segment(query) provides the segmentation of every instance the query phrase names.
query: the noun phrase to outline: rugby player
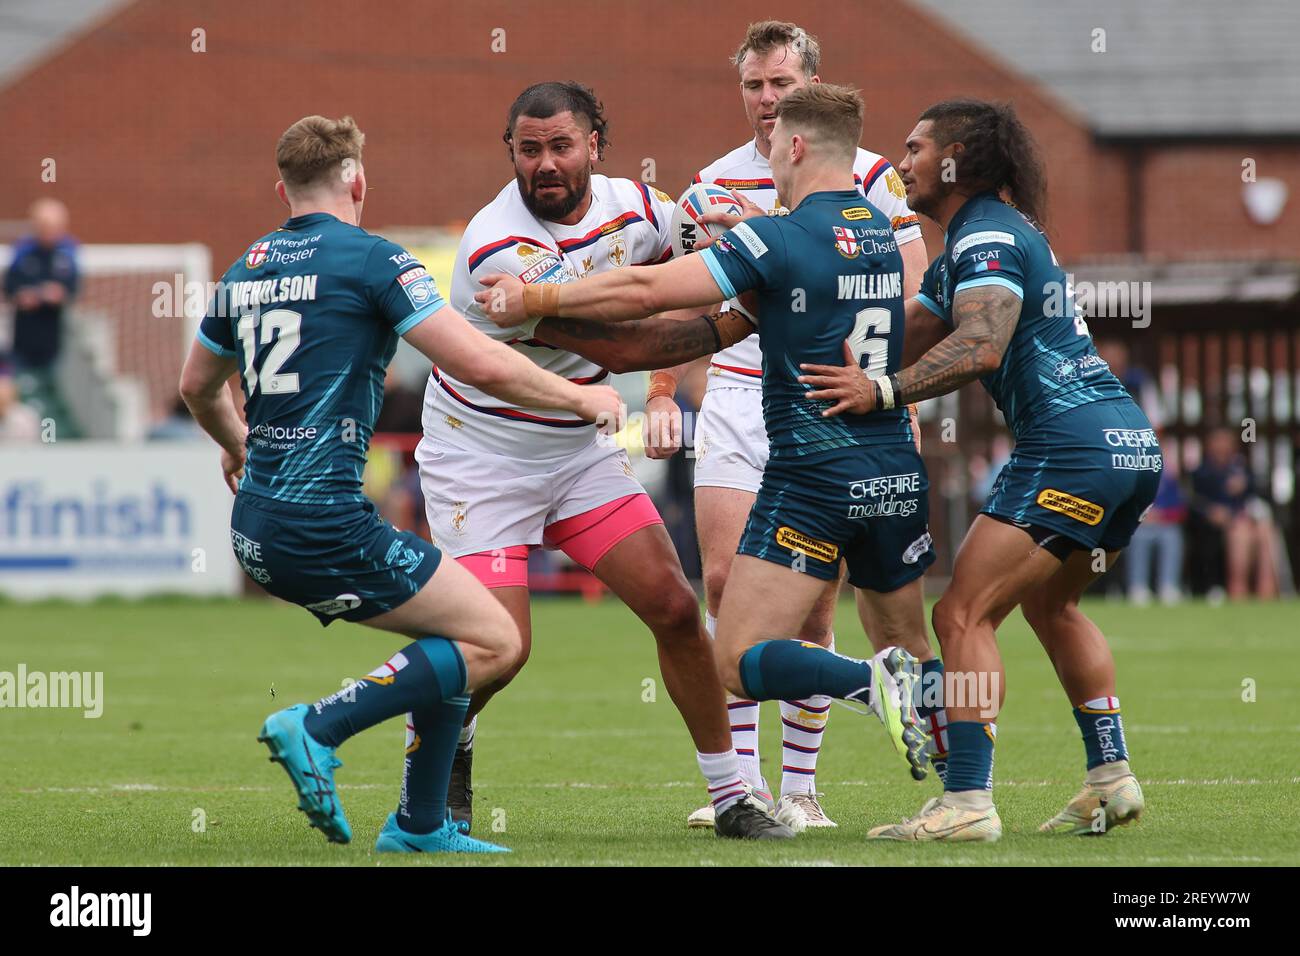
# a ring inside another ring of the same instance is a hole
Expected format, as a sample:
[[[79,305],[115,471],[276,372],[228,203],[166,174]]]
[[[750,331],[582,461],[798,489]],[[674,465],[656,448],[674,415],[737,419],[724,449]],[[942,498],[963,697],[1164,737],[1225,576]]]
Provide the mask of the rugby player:
[[[362,493],[362,474],[373,426],[382,401],[384,374],[400,336],[459,379],[519,405],[566,410],[582,421],[618,414],[619,396],[607,386],[582,386],[566,381],[477,332],[445,303],[422,265],[401,247],[359,228],[367,184],[361,158],[364,136],[349,117],[337,120],[311,115],[292,125],[277,142],[278,194],[291,216],[279,229],[258,239],[224,274],[183,369],[179,390],[196,420],[221,447],[223,474],[236,496],[231,521],[232,546],[245,572],[271,594],[307,608],[326,626],[339,618],[404,635],[414,641],[357,683],[310,706],[300,703],[269,716],[259,736],[290,776],[309,821],[333,842],[350,842],[351,830],[335,790],[336,749],[353,735],[396,715],[407,714],[407,741],[400,803],[381,828],[376,850],[402,852],[496,852],[504,849],[464,835],[448,814],[444,798],[469,693],[505,674],[521,654],[521,636],[509,616],[473,576],[421,538],[388,525]],[[225,384],[237,371],[242,378],[247,426],[241,421]]]
[[[760,356],[757,334],[719,350],[708,364],[708,386],[696,426],[696,515],[707,603],[706,628],[713,635],[725,581],[768,457],[767,437],[763,427]],[[820,43],[793,23],[766,21],[752,24],[732,61],[740,71],[742,99],[755,138],[702,170],[693,181],[713,182],[732,191],[751,214],[787,214],[778,197],[768,159],[775,104],[787,93],[819,81]],[[657,367],[647,399],[647,456],[667,458],[681,447],[681,412],[673,397],[679,380],[696,364],[653,363],[654,354],[677,355],[688,341],[706,344],[704,355],[714,351],[698,320],[680,329],[657,318],[613,325],[569,318],[544,320],[543,338],[619,371]],[[835,826],[816,797],[815,768],[830,708],[830,698],[780,702],[784,758],[779,801],[773,801],[758,760],[758,702],[728,698],[733,743],[747,788],[773,807],[777,819],[796,829]],[[904,297],[915,296],[928,261],[917,218],[906,205],[902,182],[886,159],[859,147],[853,165],[854,184],[873,204],[888,214],[904,261]],[[908,586],[913,596],[906,618],[880,616],[872,601],[861,609],[872,621],[867,633],[876,649],[901,645],[920,660],[928,687],[917,707],[930,726],[933,748],[942,746],[942,663],[930,650],[920,579]],[[832,619],[840,582],[830,583],[797,636],[833,649]],[[688,816],[688,827],[711,827],[714,809],[709,804]],[[717,316],[721,337],[748,330],[729,326],[733,316]],[[943,752],[930,754],[936,770],[942,777]],[[725,217],[709,213],[705,222],[726,222]]]
[[[559,548],[605,583],[648,627],[656,640],[663,682],[692,736],[715,813],[718,836],[769,839],[793,837],[745,793],[730,738],[724,699],[696,601],[658,512],[634,476],[626,452],[612,442],[598,441],[596,427],[563,409],[530,412],[487,394],[449,368],[435,366],[427,384],[422,439],[416,451],[430,529],[438,545],[478,578],[508,610],[523,636],[523,651],[513,667],[474,692],[448,793],[453,814],[468,827],[472,820],[472,751],[478,713],[522,668],[532,646],[527,569],[529,551],[540,546]],[[475,302],[484,275],[505,273],[534,288],[554,288],[589,274],[641,271],[625,267],[660,262],[672,256],[668,232],[674,206],[672,198],[641,183],[592,173],[607,147],[606,118],[594,92],[576,83],[546,82],[526,88],[509,108],[505,135],[514,175],[493,200],[472,218],[458,248],[452,283],[452,301],[475,327],[503,342],[533,363],[580,384],[605,381],[609,371],[548,341],[546,328],[533,320],[498,329]]]
[[[864,198],[852,178],[864,107],[856,91],[826,84],[809,84],[777,102],[770,152],[773,179],[790,215],[749,217],[698,254],[644,269],[622,270],[555,287],[526,285],[510,275],[484,275],[476,301],[504,327],[549,315],[619,322],[753,292],[762,322],[763,410],[771,453],[722,598],[715,641],[716,662],[726,689],[746,700],[803,700],[815,693],[864,703],[884,721],[890,738],[918,776],[924,776],[926,738],[911,696],[919,673],[916,659],[900,647],[885,648],[869,661],[851,659],[812,643],[793,640],[830,582],[837,581],[843,560],[854,588],[867,590],[885,620],[907,620],[916,602],[912,587],[935,558],[928,529],[928,483],[906,410],[899,407],[867,415],[825,419],[805,400],[797,366],[817,355],[838,357],[847,340],[861,371],[877,378],[900,366],[903,342],[903,266],[890,218]]]
[[[908,138],[900,170],[911,206],[946,230],[945,250],[926,271],[920,294],[907,305],[909,355],[924,354],[902,371],[864,386],[852,368],[810,363],[800,380],[811,387],[810,400],[835,402],[826,415],[856,415],[940,396],[978,379],[994,399],[1017,443],[960,548],[950,585],[933,610],[933,624],[948,670],[977,692],[959,701],[952,681],[946,701],[950,755],[943,796],[927,802],[918,815],[898,825],[876,827],[870,836],[887,840],[998,840],[1002,827],[991,797],[996,714],[1006,692],[995,629],[1018,604],[1053,663],[1082,733],[1087,767],[1084,788],[1040,830],[1090,835],[1136,820],[1145,808],[1141,788],[1129,765],[1112,655],[1102,632],[1079,608],[1079,596],[1127,544],[1155,495],[1162,466],[1160,448],[1150,423],[1097,353],[1083,316],[1076,313],[1067,281],[1041,228],[1046,210],[1046,179],[1035,142],[1010,107],[973,100],[951,100],[927,108]]]
[[[707,387],[696,424],[695,505],[707,606],[706,627],[713,633],[727,576],[747,517],[755,500],[769,451],[763,426],[759,337],[755,335],[715,354],[709,363]],[[742,101],[755,137],[702,169],[693,181],[715,183],[755,203],[767,215],[787,214],[778,197],[769,160],[776,103],[789,92],[817,82],[821,52],[818,40],[791,22],[765,21],[751,24],[731,63],[739,69]],[[780,702],[783,762],[776,818],[796,827],[835,827],[817,799],[815,769],[832,701],[820,694],[807,700]],[[883,156],[858,147],[853,166],[854,185],[890,219],[903,260],[904,296],[909,299],[917,290],[928,260],[917,217],[907,206],[900,177]],[[907,621],[874,620],[867,633],[877,648],[901,644],[921,660],[926,673],[942,668],[927,639],[920,579],[910,586],[915,596]],[[757,701],[728,700],[732,734],[745,782],[765,794],[769,790],[760,770]],[[648,420],[673,422],[666,443],[647,446],[650,457],[670,456],[680,443],[680,410],[672,396],[686,368],[665,369],[653,376],[646,408]],[[840,581],[830,583],[799,632],[799,638],[834,649],[833,618]],[[707,806],[690,817],[696,826],[708,820]],[[935,711],[924,697],[919,708],[926,719]]]

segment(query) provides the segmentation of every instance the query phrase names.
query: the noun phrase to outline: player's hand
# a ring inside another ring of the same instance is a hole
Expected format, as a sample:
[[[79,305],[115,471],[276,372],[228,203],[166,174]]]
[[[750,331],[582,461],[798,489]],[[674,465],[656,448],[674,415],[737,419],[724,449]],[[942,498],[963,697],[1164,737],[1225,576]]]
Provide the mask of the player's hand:
[[[232,494],[238,494],[238,481],[244,477],[245,453],[243,448],[239,449],[237,454],[233,454],[229,451],[223,448],[221,454],[223,477]]]
[[[730,214],[717,210],[706,212],[700,218],[700,222],[710,226],[717,225],[722,227],[722,231],[729,230],[743,220],[767,215],[762,209],[752,202],[732,191],[732,196],[741,207],[742,213],[738,215]],[[716,241],[715,237],[706,233],[694,243],[694,250],[698,251],[709,247]]]
[[[592,385],[588,386],[578,386],[581,392],[580,405],[572,410],[586,421],[594,422],[602,434],[613,435],[622,429],[626,423],[626,407],[617,391],[609,386]]]
[[[51,305],[58,305],[63,303],[66,297],[66,289],[61,283],[53,281],[46,281],[41,285],[40,290],[41,300],[45,303]]]
[[[474,294],[475,299],[486,315],[493,323],[502,328],[510,328],[524,323],[528,318],[523,299],[523,292],[525,285],[518,277],[507,274],[495,273],[484,276],[480,281],[488,288]]]
[[[674,399],[661,395],[650,400],[646,405],[643,438],[646,456],[651,459],[660,460],[669,458],[682,448],[682,414],[680,408]]]
[[[845,366],[833,366],[801,363],[800,368],[805,373],[796,379],[802,384],[813,386],[814,390],[805,393],[806,399],[835,402],[832,407],[822,412],[823,418],[844,413],[865,414],[876,409],[876,385],[863,372],[847,340],[844,344]]]

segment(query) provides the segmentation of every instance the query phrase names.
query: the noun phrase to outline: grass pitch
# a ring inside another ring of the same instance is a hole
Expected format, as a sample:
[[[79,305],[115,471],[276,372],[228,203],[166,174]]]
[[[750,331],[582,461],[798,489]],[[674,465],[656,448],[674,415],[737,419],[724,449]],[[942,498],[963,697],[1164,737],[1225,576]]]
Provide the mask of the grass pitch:
[[[1166,866],[1300,864],[1299,771],[1300,700],[1300,603],[1138,608],[1095,601],[1086,606],[1116,650],[1129,746],[1149,804],[1141,824],[1098,838],[1046,837],[1034,831],[1078,789],[1084,756],[1076,725],[1045,656],[1017,613],[999,635],[1008,671],[1008,701],[1000,720],[995,777],[1005,836],[995,846],[867,845],[866,828],[910,814],[939,789],[935,780],[913,783],[875,721],[833,708],[817,777],[825,808],[841,826],[777,845],[736,844],[683,826],[705,797],[689,738],[659,679],[652,639],[631,613],[614,601],[593,605],[566,599],[534,601],[534,654],[523,674],[480,718],[475,767],[476,833],[515,849],[507,858],[396,857],[373,853],[374,838],[398,797],[403,730],[396,720],[356,737],[342,748],[338,783],[356,837],[350,846],[332,846],[306,824],[285,775],[254,739],[265,714],[291,703],[314,700],[369,671],[401,641],[345,622],[323,630],[302,610],[275,603],[177,600],[0,606],[0,671],[104,671],[105,708],[99,720],[55,709],[0,709],[0,865],[421,865],[968,864]],[[762,746],[764,773],[778,786],[781,749],[775,704],[764,704]],[[847,654],[866,654],[868,645],[847,602],[839,612],[838,643]]]

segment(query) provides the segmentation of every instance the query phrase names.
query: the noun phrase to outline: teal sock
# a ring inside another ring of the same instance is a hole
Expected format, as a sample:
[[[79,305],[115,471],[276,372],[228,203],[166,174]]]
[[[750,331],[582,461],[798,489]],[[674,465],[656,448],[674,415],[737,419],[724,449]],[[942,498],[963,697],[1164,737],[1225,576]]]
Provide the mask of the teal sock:
[[[316,741],[336,748],[353,735],[392,717],[426,708],[465,693],[467,676],[464,660],[454,642],[442,637],[428,636],[410,644],[360,681],[317,702],[312,706],[305,720],[306,729]]]
[[[408,714],[406,753],[402,789],[396,816],[398,825],[404,831],[417,834],[429,833],[443,825],[447,815],[446,798],[453,761],[470,700],[469,696],[458,696]]]
[[[976,721],[955,721],[948,724],[949,757],[944,786],[944,792],[978,790],[991,790],[996,726],[993,722],[987,724]]]
[[[1087,770],[1091,770],[1099,765],[1128,759],[1119,701],[1118,697],[1103,697],[1087,701],[1072,711],[1081,731],[1086,753]]]
[[[844,656],[817,646],[794,640],[779,639],[759,643],[745,652],[739,662],[740,677],[749,696],[755,700],[799,700],[811,695],[822,694],[841,699],[852,697],[868,702],[862,694],[871,685],[871,670],[869,662]]]
[[[931,766],[942,783],[945,779],[948,767],[948,752],[949,746],[945,712],[943,706],[944,665],[940,659],[933,658],[921,664],[920,701],[917,710],[934,742],[930,760]]]

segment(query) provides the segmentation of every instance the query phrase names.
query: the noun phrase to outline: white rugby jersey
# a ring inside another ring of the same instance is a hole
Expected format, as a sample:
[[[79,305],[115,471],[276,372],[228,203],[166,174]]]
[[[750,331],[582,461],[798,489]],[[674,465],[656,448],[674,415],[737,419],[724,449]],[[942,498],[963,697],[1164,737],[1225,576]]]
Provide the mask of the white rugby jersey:
[[[451,286],[450,303],[476,328],[493,338],[506,342],[541,367],[580,384],[604,383],[610,372],[573,353],[547,345],[531,335],[537,321],[507,329],[496,327],[473,298],[484,287],[478,277],[493,273],[511,273],[527,283],[566,282],[619,267],[659,263],[671,256],[669,230],[675,202],[669,195],[639,182],[591,175],[591,205],[579,224],[564,225],[538,219],[526,208],[514,179],[470,221],[458,248]],[[426,387],[423,422],[425,435],[453,429],[452,439],[458,446],[523,460],[550,459],[574,453],[596,439],[596,428],[568,411],[520,408],[501,401],[435,368]]]
[[[771,215],[785,215],[790,211],[779,204],[769,161],[759,152],[755,141],[751,141],[722,157],[699,172],[692,182],[711,182],[744,196]],[[918,217],[908,207],[903,183],[891,164],[878,154],[859,148],[854,165],[854,182],[867,200],[889,216],[899,245],[922,238]],[[757,333],[714,355],[709,371],[708,388],[744,386],[761,389],[761,352]]]

